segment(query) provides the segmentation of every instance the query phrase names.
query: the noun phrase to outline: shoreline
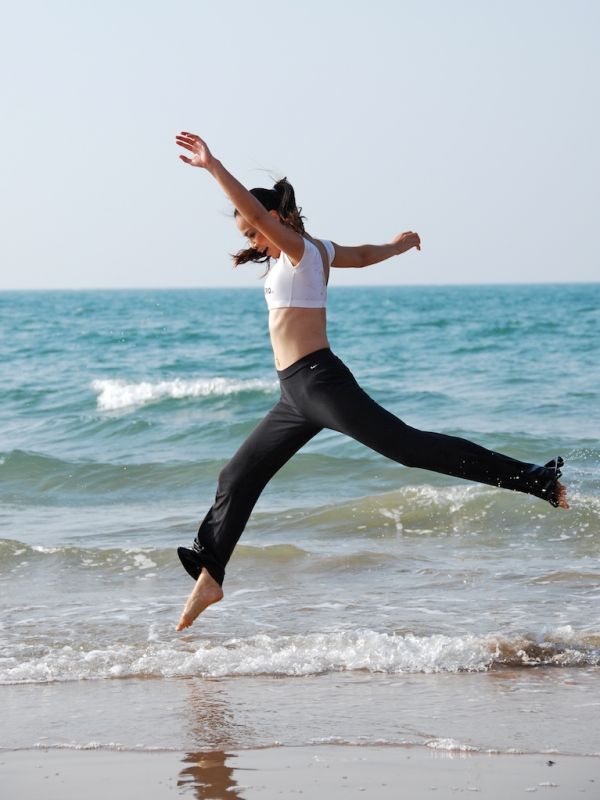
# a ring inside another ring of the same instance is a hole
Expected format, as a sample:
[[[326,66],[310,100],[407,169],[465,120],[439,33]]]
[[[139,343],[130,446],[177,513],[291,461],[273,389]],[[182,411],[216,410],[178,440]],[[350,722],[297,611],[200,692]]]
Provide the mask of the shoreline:
[[[167,751],[45,749],[0,751],[0,782],[8,796],[32,796],[43,793],[45,800],[66,800],[82,796],[89,800],[118,800],[143,795],[148,800],[171,797],[228,798],[235,800],[272,799],[293,794],[332,798],[375,797],[379,800],[396,800],[400,788],[411,800],[471,791],[492,800],[551,790],[551,797],[571,800],[574,794],[597,797],[600,786],[600,756],[492,753],[433,750],[424,746],[356,745],[326,745],[265,747],[246,750],[208,750],[198,753]]]

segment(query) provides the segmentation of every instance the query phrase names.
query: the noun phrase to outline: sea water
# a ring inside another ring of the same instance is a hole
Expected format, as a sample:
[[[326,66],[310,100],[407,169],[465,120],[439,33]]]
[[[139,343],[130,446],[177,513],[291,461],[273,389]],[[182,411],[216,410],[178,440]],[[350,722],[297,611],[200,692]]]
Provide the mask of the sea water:
[[[541,464],[561,454],[572,508],[568,513],[532,497],[400,466],[329,430],[319,434],[276,475],[263,494],[228,567],[223,602],[207,610],[189,631],[176,635],[174,627],[192,582],[180,565],[174,549],[190,543],[213,498],[219,470],[279,397],[260,288],[231,290],[48,292],[0,293],[0,698],[0,747],[69,746],[200,748],[318,742],[425,743],[437,748],[600,752],[598,667],[600,663],[600,481],[600,284],[589,285],[331,288],[328,314],[331,345],[370,395],[413,427],[462,436],[515,457]]]

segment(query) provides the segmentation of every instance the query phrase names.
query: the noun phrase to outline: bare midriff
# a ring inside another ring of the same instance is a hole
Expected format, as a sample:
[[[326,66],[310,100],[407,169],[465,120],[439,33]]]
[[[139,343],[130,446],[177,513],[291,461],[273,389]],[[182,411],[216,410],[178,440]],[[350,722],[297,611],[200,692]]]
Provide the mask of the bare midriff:
[[[326,331],[326,308],[312,308],[288,307],[271,309],[269,313],[269,330],[274,354],[276,370],[281,370],[285,369],[304,356],[321,349],[329,347]]]

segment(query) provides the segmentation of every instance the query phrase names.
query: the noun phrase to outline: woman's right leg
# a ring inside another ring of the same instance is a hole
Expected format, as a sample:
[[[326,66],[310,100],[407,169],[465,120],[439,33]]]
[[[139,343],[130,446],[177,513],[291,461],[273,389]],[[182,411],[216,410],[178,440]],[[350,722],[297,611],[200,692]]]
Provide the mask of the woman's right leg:
[[[310,422],[288,403],[280,400],[254,430],[220,473],[215,500],[202,523],[192,549],[178,548],[178,555],[189,574],[196,580],[204,566],[219,584],[223,583],[226,565],[256,503],[263,489],[276,472],[306,443],[322,428]]]

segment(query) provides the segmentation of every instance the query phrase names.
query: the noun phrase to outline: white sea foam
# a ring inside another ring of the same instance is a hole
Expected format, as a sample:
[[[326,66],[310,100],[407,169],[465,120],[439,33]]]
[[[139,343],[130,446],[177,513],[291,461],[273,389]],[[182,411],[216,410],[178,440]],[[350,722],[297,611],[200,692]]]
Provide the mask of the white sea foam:
[[[450,752],[457,752],[461,753],[470,752],[475,752],[479,751],[479,747],[472,746],[458,741],[451,738],[438,738],[426,742],[426,746],[432,749]]]
[[[138,549],[127,548],[124,552],[133,556],[133,567],[124,567],[125,570],[133,568],[143,570],[149,569],[157,566],[156,562],[149,558],[145,551]]]
[[[267,634],[215,644],[202,642],[191,652],[184,644],[161,641],[157,633],[139,645],[120,645],[103,649],[87,649],[67,646],[41,653],[37,647],[30,649],[26,646],[0,661],[0,683],[29,683],[142,676],[151,677],[197,676],[210,677],[265,675],[280,676],[302,676],[344,671],[399,673],[478,672],[487,670],[497,662],[526,666],[536,662],[522,650],[522,639],[507,640],[495,635],[478,636],[470,635],[450,637],[443,635],[419,636],[385,634],[368,629],[288,636],[271,636]],[[596,662],[597,658],[578,649],[562,649],[558,653],[550,649],[543,662],[564,666]]]
[[[147,381],[131,382],[121,379],[98,379],[91,382],[92,389],[98,394],[97,403],[99,409],[105,411],[118,410],[137,407],[167,398],[180,399],[213,396],[227,396],[245,392],[257,392],[272,393],[276,388],[276,382],[262,379],[252,379],[240,380],[220,377],[189,380],[178,379],[154,382]]]

